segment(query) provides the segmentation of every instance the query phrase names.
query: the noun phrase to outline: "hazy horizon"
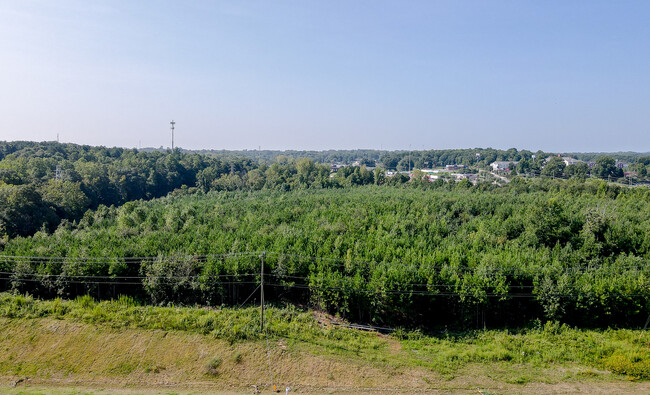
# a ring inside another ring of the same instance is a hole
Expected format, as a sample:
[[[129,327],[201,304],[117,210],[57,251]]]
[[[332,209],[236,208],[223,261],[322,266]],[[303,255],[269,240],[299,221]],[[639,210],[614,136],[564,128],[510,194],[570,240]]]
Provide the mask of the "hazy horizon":
[[[216,148],[188,148],[180,146],[175,146],[175,148],[185,151],[197,152],[204,151],[215,151],[236,152],[240,151],[283,152],[317,152],[340,151],[344,152],[363,151],[402,152],[409,152],[439,150],[477,150],[492,149],[505,151],[515,148],[518,152],[527,151],[534,153],[540,151],[547,153],[553,153],[566,155],[579,154],[605,154],[650,155],[650,151],[635,151],[631,150],[623,151],[547,151],[539,149],[535,149],[512,147],[505,148],[488,146],[486,147],[462,147],[422,149],[418,148],[406,149],[393,149],[357,148],[349,148],[335,149],[331,148],[315,149],[280,149],[251,148],[234,149]],[[19,142],[23,141],[35,143],[39,143],[56,142],[62,144],[69,144],[95,146],[99,146],[107,148],[115,148],[145,150],[170,150],[169,146],[144,146],[140,147],[111,145],[103,145],[85,144],[74,142],[70,142],[51,140],[43,140],[39,141],[33,140],[0,140],[0,142]]]

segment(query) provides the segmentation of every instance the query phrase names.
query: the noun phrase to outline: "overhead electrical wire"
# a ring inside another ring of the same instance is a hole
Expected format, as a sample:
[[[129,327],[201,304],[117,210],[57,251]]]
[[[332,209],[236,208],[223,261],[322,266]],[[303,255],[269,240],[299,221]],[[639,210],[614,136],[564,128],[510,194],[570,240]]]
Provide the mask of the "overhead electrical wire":
[[[276,262],[276,271],[264,275],[281,281],[296,280],[291,283],[270,283],[266,285],[274,287],[352,292],[374,294],[401,294],[435,296],[467,295],[471,290],[492,291],[479,296],[498,297],[539,297],[534,293],[511,292],[517,290],[537,289],[541,285],[500,283],[498,281],[512,277],[531,275],[531,271],[537,274],[583,273],[600,275],[622,270],[628,271],[650,269],[650,265],[587,265],[564,268],[551,267],[543,268],[473,267],[458,267],[451,265],[435,265],[420,263],[353,261],[340,258],[328,258],[273,252],[266,252],[266,257],[272,256],[277,259],[291,258],[309,260],[313,262],[333,262],[345,268],[350,264],[377,265],[408,267],[416,270],[427,269],[451,270],[460,274],[493,274],[501,277],[491,279],[498,282],[493,284],[433,283],[415,283],[377,280],[384,289],[367,289],[355,287],[328,287],[310,283],[302,284],[295,281],[310,282],[317,280],[328,281],[318,275],[309,277],[278,273],[277,269],[283,267]],[[41,282],[49,280],[59,280],[69,284],[143,285],[143,281],[154,280],[163,283],[176,284],[178,280],[207,281],[221,279],[231,279],[231,281],[219,281],[214,285],[246,285],[259,284],[259,281],[234,281],[235,278],[258,277],[260,273],[174,275],[157,275],[153,274],[136,276],[110,275],[59,274],[1,271],[0,281],[22,282]],[[57,263],[112,263],[119,262],[139,264],[153,260],[171,262],[190,259],[196,262],[206,263],[208,258],[248,257],[257,259],[261,252],[239,252],[219,254],[134,257],[51,257],[15,255],[0,255],[0,261],[7,263],[26,263],[30,264]],[[561,285],[564,290],[579,290],[581,286],[574,284]],[[424,289],[404,289],[404,287],[427,287]],[[508,292],[494,292],[501,286]],[[642,294],[626,294],[624,296],[646,296]],[[559,292],[554,294],[566,296],[571,293]],[[454,292],[444,290],[463,290]],[[462,281],[465,276],[457,278]],[[610,294],[621,294],[619,291]],[[373,279],[363,279],[367,282]],[[547,269],[548,273],[542,270]]]

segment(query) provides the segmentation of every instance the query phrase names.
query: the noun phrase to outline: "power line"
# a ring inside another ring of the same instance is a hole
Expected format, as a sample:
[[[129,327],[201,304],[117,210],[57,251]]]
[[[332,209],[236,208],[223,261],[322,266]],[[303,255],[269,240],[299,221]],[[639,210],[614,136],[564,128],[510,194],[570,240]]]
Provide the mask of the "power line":
[[[349,272],[372,267],[376,269],[381,266],[407,268],[415,272],[423,270],[431,271],[435,270],[444,271],[448,270],[454,273],[475,273],[496,274],[504,276],[524,276],[534,274],[592,273],[605,274],[613,272],[641,270],[650,268],[650,264],[642,264],[620,265],[614,264],[584,265],[565,267],[549,266],[508,267],[482,266],[458,266],[451,264],[433,264],[426,261],[407,263],[400,261],[372,261],[350,260],[343,258],[325,258],[303,255],[274,252],[265,253],[279,259],[289,258],[302,259],[310,263],[328,263],[332,266],[342,267]],[[261,252],[242,252],[240,253],[232,253],[201,255],[194,255],[127,257],[65,257],[21,256],[0,255],[0,261],[7,263],[17,263],[40,264],[48,263],[63,264],[71,263],[100,264],[112,264],[116,263],[139,264],[161,262],[190,261],[198,263],[208,263],[209,258],[252,257],[260,256]],[[276,261],[276,269],[281,266]]]
[[[137,285],[141,286],[144,284],[142,282],[126,281],[88,281],[70,280],[65,283],[72,284],[84,284],[107,285]],[[42,279],[25,278],[5,277],[0,277],[0,281],[21,282],[42,282]],[[223,282],[220,282],[216,285],[253,285],[259,283],[256,281],[227,281]],[[177,284],[176,282],[168,281],[165,283],[173,284]]]
[[[214,278],[232,277],[253,276],[257,276],[259,273],[226,274],[220,274],[216,275],[212,274],[204,275],[191,275],[181,276],[171,275],[173,276],[161,275],[135,276],[107,276],[85,275],[52,274],[36,273],[12,272],[0,272],[0,275],[27,276],[47,278],[77,278],[100,279],[151,279],[155,278],[174,279],[191,279]]]
[[[467,291],[493,289],[504,286],[508,289],[537,289],[541,285],[491,284],[454,284],[434,283],[430,284],[422,283],[408,283],[390,282],[382,285],[384,289],[366,289],[351,287],[328,287],[311,284],[293,284],[264,283],[269,286],[288,288],[295,288],[315,290],[335,290],[339,291],[396,294],[458,295],[465,294],[460,292],[440,292],[429,290],[433,288],[450,288],[454,289],[463,288]],[[118,280],[166,280],[167,283],[176,284],[175,280],[183,279],[202,280],[208,280],[216,278],[228,277],[257,276],[256,273],[237,275],[205,276],[136,276],[81,276],[47,275],[30,274],[6,272],[1,272],[5,277],[0,278],[2,280],[18,282],[22,281],[31,282],[37,282],[53,278],[64,279],[68,283],[81,284],[142,285],[142,282],[122,281]],[[260,284],[253,292],[257,291],[262,283],[255,281],[221,281],[217,284],[238,285]],[[395,285],[402,286],[416,286],[427,287],[427,290],[390,288]],[[581,289],[580,285],[562,285],[561,289]],[[282,281],[284,276],[271,275]],[[25,278],[21,276],[40,277],[40,279],[34,278]],[[498,293],[499,296],[505,293]],[[8,275],[13,277],[6,277]]]
[[[419,290],[379,290],[352,288],[334,287],[327,287],[299,284],[288,286],[281,284],[267,283],[268,286],[279,287],[286,287],[312,290],[335,291],[344,291],[354,293],[377,294],[411,295],[432,296],[474,296],[469,292],[476,289],[481,290],[481,287],[472,287],[467,289],[467,293],[455,292],[417,291]],[[632,296],[637,297],[648,297],[648,294],[629,294],[618,292],[601,293],[593,292],[566,293],[562,292],[548,292],[543,295],[554,296],[598,296],[603,294],[612,295]],[[481,297],[484,296],[502,298],[538,298],[542,296],[534,293],[497,293],[493,292],[475,296]]]
[[[24,260],[24,262],[43,263],[43,261],[57,261],[74,262],[95,263],[114,263],[119,260],[124,260],[124,263],[139,263],[142,261],[147,261],[161,259],[165,259],[170,260],[175,259],[177,260],[191,258],[194,260],[200,260],[212,258],[243,257],[241,256],[256,256],[262,252],[238,252],[236,253],[208,254],[202,255],[195,255],[189,254],[185,255],[157,256],[109,257],[72,257],[50,256],[33,256],[11,255],[0,255],[0,259],[9,260]]]
[[[456,267],[451,264],[441,265],[431,264],[427,262],[419,262],[405,263],[401,261],[396,262],[386,261],[373,261],[351,260],[344,258],[326,258],[294,254],[280,253],[271,251],[266,254],[281,257],[289,257],[303,259],[316,263],[327,261],[337,263],[342,267],[353,264],[358,264],[370,266],[372,265],[376,266],[378,265],[398,267],[407,267],[415,269],[432,269],[436,268],[445,269],[461,269],[474,271],[478,269],[495,270],[509,270],[513,271],[522,270],[521,268],[491,267],[478,266],[474,267]],[[626,266],[624,265],[616,266],[616,268],[634,267],[641,268],[650,267],[650,263],[646,265],[634,265]],[[574,266],[574,268],[598,268],[594,265],[583,265],[581,266]],[[534,267],[529,269],[538,271],[540,267]],[[552,266],[546,266],[543,268],[555,268]]]
[[[336,258],[324,258],[302,255],[268,252],[278,260],[285,258],[303,259],[313,262],[322,262],[337,263],[337,267],[346,267],[352,263],[378,267],[376,265],[407,267],[415,271],[428,270],[440,270],[439,276],[446,270],[450,270],[452,274],[463,274],[496,275],[496,278],[478,279],[490,281],[486,284],[465,283],[465,277],[451,278],[449,282],[405,282],[375,278],[364,278],[364,284],[371,288],[323,286],[312,282],[324,283],[341,280],[345,277],[331,279],[320,274],[313,276],[298,276],[276,272],[267,274],[279,281],[294,280],[309,283],[270,283],[269,286],[293,289],[304,289],[312,291],[336,291],[372,294],[440,296],[471,296],[471,291],[482,291],[481,296],[504,298],[519,297],[536,298],[540,297],[534,290],[547,288],[545,284],[535,283],[549,275],[553,276],[568,273],[596,274],[600,276],[624,270],[631,271],[650,268],[650,265],[638,265],[620,266],[610,265],[602,266],[590,265],[565,268],[549,267],[510,268],[506,267],[459,267],[451,265],[436,265],[425,262],[415,263],[354,261]],[[258,281],[243,281],[248,277],[258,276],[258,273],[204,274],[182,275],[160,275],[152,274],[139,276],[31,273],[11,271],[1,271],[0,280],[15,282],[41,282],[52,280],[68,284],[144,285],[146,281],[155,280],[162,284],[178,284],[179,279],[202,282],[214,280],[219,280],[216,285],[245,285],[258,284]],[[190,259],[200,263],[207,263],[208,258],[252,257],[256,255],[262,259],[258,287],[261,292],[261,328],[263,329],[263,309],[264,259],[266,252],[241,252],[221,254],[142,257],[62,257],[0,256],[0,260],[10,263],[26,263],[41,264],[49,262],[62,264],[69,263],[112,263],[119,261],[142,264],[157,260],[171,262]],[[614,294],[628,296],[648,296],[644,294],[624,293],[610,289],[609,292],[574,292],[585,287],[574,280],[573,284],[560,285],[550,284],[560,289],[574,291],[573,293],[565,292],[545,293],[545,295],[577,295]],[[522,281],[533,281],[533,284],[521,284],[508,282],[508,277],[530,276],[534,278],[523,278]],[[282,267],[276,261],[276,270]],[[495,292],[499,288],[503,288],[504,292]],[[383,289],[371,289],[379,285]],[[353,267],[346,271],[362,268]],[[522,293],[525,289],[533,292]],[[334,272],[343,276],[345,273]]]

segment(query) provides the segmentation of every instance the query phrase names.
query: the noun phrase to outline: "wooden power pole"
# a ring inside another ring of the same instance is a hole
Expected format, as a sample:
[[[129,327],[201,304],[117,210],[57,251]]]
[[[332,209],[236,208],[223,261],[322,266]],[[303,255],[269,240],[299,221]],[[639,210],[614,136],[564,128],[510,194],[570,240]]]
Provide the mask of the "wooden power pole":
[[[260,307],[260,319],[261,331],[265,330],[264,329],[264,262],[265,252],[262,252],[261,258],[261,262],[260,291],[261,300]]]

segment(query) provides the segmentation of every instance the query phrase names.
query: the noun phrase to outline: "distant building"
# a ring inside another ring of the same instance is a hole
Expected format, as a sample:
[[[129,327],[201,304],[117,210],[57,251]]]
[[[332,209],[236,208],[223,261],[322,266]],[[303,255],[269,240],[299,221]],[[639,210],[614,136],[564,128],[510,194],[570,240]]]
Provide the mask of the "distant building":
[[[579,163],[583,163],[583,161],[574,158],[568,157],[562,157],[563,161],[564,161],[565,165],[573,165]]]
[[[466,166],[464,165],[450,164],[445,166],[446,170],[452,170],[466,168]]]
[[[456,180],[456,181],[460,181],[464,179],[467,179],[473,182],[478,180],[479,176],[478,174],[471,174],[473,173],[468,174],[452,173],[452,176],[454,176]]]
[[[493,171],[508,171],[513,170],[509,168],[510,164],[516,165],[519,161],[495,161],[490,164],[491,168],[492,167]]]
[[[584,162],[583,161],[570,157],[562,157],[559,155],[558,155],[564,162],[566,166],[575,164],[580,163]],[[553,157],[554,156],[550,156],[546,158],[545,161],[547,164]]]

